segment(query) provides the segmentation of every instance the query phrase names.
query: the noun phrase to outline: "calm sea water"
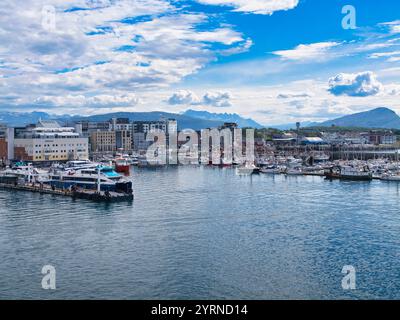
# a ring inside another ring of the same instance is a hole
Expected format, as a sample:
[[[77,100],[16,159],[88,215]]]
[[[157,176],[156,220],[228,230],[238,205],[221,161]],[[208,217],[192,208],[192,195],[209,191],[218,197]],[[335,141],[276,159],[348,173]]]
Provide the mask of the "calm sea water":
[[[319,177],[292,177],[263,175],[250,177],[236,177],[234,170],[190,167],[150,170],[136,168],[132,178],[135,183],[135,201],[131,204],[101,204],[53,196],[18,192],[0,191],[0,298],[13,299],[17,298],[138,299],[334,299],[400,298],[400,184],[379,182],[353,182],[327,181]],[[49,264],[55,266],[57,271],[57,290],[49,292],[41,289],[42,267]],[[341,288],[343,265],[353,265],[357,271],[357,290],[349,292]]]

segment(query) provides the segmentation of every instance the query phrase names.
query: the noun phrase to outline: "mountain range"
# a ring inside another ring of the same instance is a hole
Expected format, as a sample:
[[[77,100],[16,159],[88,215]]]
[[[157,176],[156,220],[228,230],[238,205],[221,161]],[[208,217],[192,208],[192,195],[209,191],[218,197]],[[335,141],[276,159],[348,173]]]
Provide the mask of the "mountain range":
[[[320,123],[315,123],[311,126],[330,126],[351,127],[374,128],[400,129],[400,117],[392,110],[388,108],[384,107],[380,107],[369,111],[357,113],[350,115],[345,116],[332,120],[327,121]]]
[[[237,114],[231,113],[212,113],[205,111],[198,111],[190,109],[183,113],[185,115],[194,118],[206,120],[217,121],[226,123],[229,122],[233,123],[237,123],[239,127],[243,128],[247,127],[259,129],[264,127],[262,125],[251,119],[247,118],[247,119],[242,117]]]
[[[391,129],[400,129],[400,117],[392,110],[388,108],[384,107],[380,107],[372,110],[366,111],[344,116],[339,118],[319,123],[317,122],[301,122],[301,127],[330,127],[334,126],[341,127],[354,127],[367,128],[374,129],[372,128]],[[275,125],[270,127],[277,129],[282,130],[296,129],[296,123],[288,123],[290,124]]]
[[[5,123],[11,126],[23,126],[32,123],[36,123],[40,118],[45,120],[52,119],[57,120],[64,123],[78,120],[99,121],[105,121],[114,118],[128,118],[137,121],[154,121],[162,119],[175,118],[178,122],[179,129],[190,128],[196,130],[207,128],[214,128],[220,126],[226,122],[235,122],[242,128],[247,127],[262,128],[262,125],[251,119],[244,118],[237,114],[221,113],[212,113],[205,111],[188,110],[182,114],[162,112],[119,112],[88,116],[54,115],[44,112],[24,112],[26,113],[4,111],[0,113],[0,123]],[[385,107],[381,107],[369,111],[352,114],[320,123],[310,122],[303,122],[302,127],[329,127],[333,126],[346,127],[379,128],[396,129],[400,129],[400,117],[391,109]],[[287,124],[278,126],[270,126],[276,128],[283,130],[295,128],[295,124]]]
[[[119,112],[95,115],[88,116],[55,115],[44,112],[0,112],[0,123],[5,123],[10,126],[22,126],[33,123],[37,123],[39,119],[46,120],[53,119],[62,123],[80,120],[97,121],[105,121],[114,118],[127,118],[132,121],[154,121],[171,118],[176,119],[178,122],[179,129],[184,129],[188,128],[196,130],[207,128],[214,128],[222,125],[226,122],[235,122],[241,127],[252,127],[261,128],[261,125],[250,119],[246,119],[236,114],[221,114],[204,112],[200,111],[189,110],[181,114],[162,112]]]

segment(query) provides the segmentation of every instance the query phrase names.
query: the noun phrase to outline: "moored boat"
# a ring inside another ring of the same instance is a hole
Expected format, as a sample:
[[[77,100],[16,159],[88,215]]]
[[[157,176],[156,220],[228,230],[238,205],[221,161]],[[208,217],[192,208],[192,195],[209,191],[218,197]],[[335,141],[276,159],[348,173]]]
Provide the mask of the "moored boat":
[[[303,172],[301,168],[299,167],[297,168],[290,168],[286,170],[285,174],[288,175],[303,175]]]
[[[382,174],[380,178],[380,180],[387,181],[391,181],[400,182],[400,175],[396,174],[392,174],[386,173],[387,174]]]
[[[282,169],[278,167],[274,166],[265,166],[267,167],[262,167],[260,170],[261,173],[266,174],[277,174],[282,173]]]
[[[255,165],[250,163],[247,163],[244,165],[236,168],[236,174],[239,175],[250,175],[255,174],[260,172],[260,169],[256,166]]]
[[[366,167],[361,168],[355,167],[344,166],[340,166],[338,167],[332,167],[328,169],[325,170],[325,177],[329,179],[357,180],[368,181],[369,181],[373,179],[373,175],[371,171]]]
[[[73,187],[76,188],[90,190],[96,190],[123,193],[132,193],[132,181],[115,172],[112,167],[98,165],[97,167],[84,169],[72,170],[71,169],[65,170],[52,169],[49,173],[47,178],[42,182],[44,183],[58,189],[68,189]]]
[[[118,158],[114,160],[115,171],[119,173],[122,173],[129,174],[130,170],[130,164],[123,158]]]

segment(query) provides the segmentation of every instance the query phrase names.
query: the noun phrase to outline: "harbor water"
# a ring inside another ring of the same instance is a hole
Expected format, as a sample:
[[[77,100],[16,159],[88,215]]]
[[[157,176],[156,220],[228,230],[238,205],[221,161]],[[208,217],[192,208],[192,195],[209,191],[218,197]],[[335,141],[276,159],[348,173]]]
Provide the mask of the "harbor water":
[[[133,173],[135,200],[131,203],[97,203],[89,201],[28,192],[0,190],[0,299],[230,299],[400,299],[400,183],[379,181],[366,182],[328,181],[321,177],[272,175],[236,176],[235,170],[188,166],[179,168],[135,169]],[[44,265],[53,265],[56,269],[56,290],[43,290],[41,284],[43,276],[41,272]],[[347,291],[342,288],[342,267],[352,265],[356,270],[356,290]]]

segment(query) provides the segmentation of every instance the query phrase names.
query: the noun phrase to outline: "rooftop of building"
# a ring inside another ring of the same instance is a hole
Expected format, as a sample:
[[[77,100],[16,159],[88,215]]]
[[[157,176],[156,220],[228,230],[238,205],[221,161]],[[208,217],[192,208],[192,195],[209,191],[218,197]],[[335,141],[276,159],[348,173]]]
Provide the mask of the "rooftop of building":
[[[45,120],[39,119],[38,123],[37,123],[36,127],[41,128],[60,128],[61,126],[57,121],[53,120]]]

